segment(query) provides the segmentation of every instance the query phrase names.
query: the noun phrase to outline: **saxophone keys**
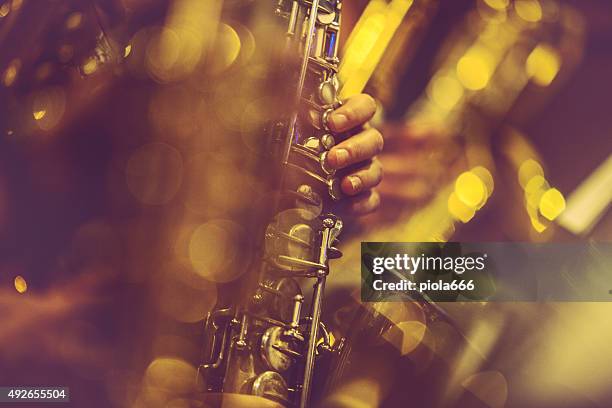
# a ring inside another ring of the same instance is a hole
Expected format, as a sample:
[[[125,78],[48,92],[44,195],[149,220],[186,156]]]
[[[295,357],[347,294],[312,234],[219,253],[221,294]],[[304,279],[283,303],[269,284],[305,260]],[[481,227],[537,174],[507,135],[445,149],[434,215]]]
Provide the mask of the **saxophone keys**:
[[[336,87],[331,79],[321,83],[318,88],[317,92],[317,96],[320,103],[324,105],[333,105],[337,100],[337,91]]]
[[[263,334],[261,338],[261,347],[260,354],[265,364],[272,370],[279,372],[285,372],[293,365],[294,361],[292,352],[299,356],[299,354],[289,348],[289,343],[283,339],[283,328],[276,326],[267,329]]]
[[[288,402],[288,386],[285,380],[278,372],[270,371],[266,371],[256,377],[253,382],[251,389],[251,394],[257,396],[279,401],[285,404]]]
[[[320,142],[323,147],[325,150],[329,150],[335,145],[335,141],[334,137],[330,134],[323,134],[325,135],[321,136]]]

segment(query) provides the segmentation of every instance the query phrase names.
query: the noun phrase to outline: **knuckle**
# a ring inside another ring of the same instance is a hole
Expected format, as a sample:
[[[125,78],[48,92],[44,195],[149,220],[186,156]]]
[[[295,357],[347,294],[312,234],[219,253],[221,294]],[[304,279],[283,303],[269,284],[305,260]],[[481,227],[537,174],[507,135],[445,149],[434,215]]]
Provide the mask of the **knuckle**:
[[[375,129],[374,130],[374,135],[376,151],[378,153],[382,152],[382,151],[384,147],[384,138],[382,134],[379,130]]]
[[[366,102],[368,105],[370,112],[375,113],[377,109],[377,105],[376,101],[371,95],[367,94],[365,94],[366,98]]]

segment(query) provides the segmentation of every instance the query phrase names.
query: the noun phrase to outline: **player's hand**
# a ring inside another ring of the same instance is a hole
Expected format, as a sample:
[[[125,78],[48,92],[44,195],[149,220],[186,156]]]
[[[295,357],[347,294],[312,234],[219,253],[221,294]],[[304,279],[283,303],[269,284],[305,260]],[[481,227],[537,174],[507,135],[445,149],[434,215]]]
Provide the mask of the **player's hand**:
[[[383,149],[383,137],[380,131],[365,126],[375,113],[377,108],[375,101],[370,95],[360,94],[347,99],[342,106],[329,115],[327,126],[336,134],[349,133],[353,135],[332,148],[328,155],[328,164],[333,168],[339,170],[342,177],[341,185],[343,193],[351,197],[347,208],[354,214],[364,214],[369,213],[377,209],[380,203],[380,196],[374,188],[381,182],[383,173],[381,164],[376,157]]]

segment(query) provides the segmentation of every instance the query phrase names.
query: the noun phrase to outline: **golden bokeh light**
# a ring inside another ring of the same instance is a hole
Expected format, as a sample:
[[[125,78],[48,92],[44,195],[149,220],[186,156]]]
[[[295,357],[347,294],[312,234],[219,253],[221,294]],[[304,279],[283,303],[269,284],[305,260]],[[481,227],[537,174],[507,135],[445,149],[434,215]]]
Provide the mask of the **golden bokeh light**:
[[[175,148],[165,143],[154,142],[141,147],[132,154],[127,163],[126,170],[126,179],[129,190],[142,204],[153,205],[160,205],[168,203],[178,192],[182,182],[183,174],[183,161],[180,152]]]
[[[15,59],[10,62],[8,66],[5,70],[2,77],[2,81],[5,86],[10,87],[15,81],[21,67],[21,62],[19,59]]]
[[[11,9],[10,3],[7,0],[5,3],[0,6],[0,18],[2,18],[6,17],[9,13]]]
[[[549,188],[541,197],[539,203],[539,210],[542,215],[547,219],[551,221],[555,219],[565,210],[566,206],[565,198],[560,191],[555,188]]]
[[[131,44],[127,44],[129,45],[125,46],[123,54],[123,57],[126,58],[130,55],[132,48]]]
[[[449,197],[447,203],[447,208],[450,214],[456,219],[464,223],[468,222],[474,217],[475,213],[475,209],[467,205],[457,197],[456,193],[452,192]]]
[[[96,58],[95,57],[91,57],[87,59],[86,59],[81,68],[82,72],[86,75],[90,75],[94,73],[97,70],[98,66],[98,62]]]
[[[35,120],[41,120],[46,114],[46,110],[42,109],[44,110],[37,110],[33,111],[33,116]]]
[[[496,10],[504,10],[508,7],[509,3],[509,0],[483,0],[485,4],[486,4],[490,7]]]
[[[224,283],[232,281],[236,279],[246,271],[242,268],[236,265],[241,257],[243,257],[241,245],[243,238],[243,232],[241,227],[236,223],[229,220],[217,219],[203,224],[196,228],[191,237],[189,245],[189,256],[193,267],[198,274],[213,282]]]
[[[156,79],[164,81],[171,80],[172,69],[179,59],[181,47],[181,39],[175,31],[169,28],[164,27],[155,32],[149,41],[146,51],[146,59],[147,67],[151,75]]]
[[[482,180],[474,173],[470,171],[468,171],[459,175],[455,182],[455,194],[458,199],[467,206],[476,209],[480,208],[488,196],[486,187]]]
[[[66,110],[66,95],[64,89],[58,86],[46,88],[38,92],[34,97],[32,111],[33,116],[36,121],[36,125],[42,130],[49,131],[59,123],[63,116]]]
[[[412,353],[422,342],[425,336],[427,329],[426,325],[419,321],[408,321],[406,322],[401,322],[396,326],[402,333],[401,349],[400,352],[402,356]]]
[[[539,22],[542,18],[542,8],[538,0],[516,0],[514,5],[516,12],[519,17],[525,21],[530,22]]]
[[[464,89],[458,81],[453,76],[448,75],[435,77],[431,83],[431,87],[429,91],[431,97],[435,103],[445,110],[452,110],[462,98],[464,93]]]
[[[75,12],[70,14],[66,20],[66,21],[65,25],[68,30],[73,30],[77,28],[81,25],[83,17],[82,13],[78,12]]]
[[[561,65],[561,58],[558,52],[551,46],[544,44],[540,44],[531,52],[526,61],[525,68],[527,73],[532,81],[539,86],[547,86],[551,84],[559,72]]]
[[[209,59],[207,66],[211,73],[218,74],[229,68],[236,60],[240,54],[241,46],[241,41],[239,36],[235,29],[229,25],[224,23],[220,23],[218,28],[218,32],[215,41],[214,51]]]
[[[494,61],[493,55],[484,47],[480,45],[475,45],[467,51],[465,55],[461,57],[457,64],[456,70],[458,78],[464,87],[472,91],[480,90],[486,87],[493,73]]]
[[[508,397],[508,384],[506,379],[502,373],[498,371],[486,371],[473,374],[461,382],[462,386],[483,403],[485,407],[496,408],[503,408],[506,404]]]
[[[535,175],[529,180],[525,186],[525,194],[528,195],[534,194],[540,191],[545,191],[548,187],[548,182],[543,176],[539,175]]]
[[[22,294],[26,292],[28,287],[27,284],[26,280],[20,275],[19,275],[14,278],[14,286],[18,293]]]
[[[536,176],[544,176],[544,172],[542,166],[536,161],[532,159],[527,159],[520,164],[518,174],[518,179],[521,187],[525,189],[529,181],[530,181]]]
[[[152,361],[146,370],[144,381],[144,385],[150,387],[157,389],[162,392],[179,395],[194,391],[195,387],[196,373],[195,367],[182,359],[170,357],[160,357]]]
[[[490,197],[494,190],[494,180],[492,175],[490,171],[486,168],[482,166],[477,166],[469,170],[474,174],[482,181],[486,189],[487,197]]]

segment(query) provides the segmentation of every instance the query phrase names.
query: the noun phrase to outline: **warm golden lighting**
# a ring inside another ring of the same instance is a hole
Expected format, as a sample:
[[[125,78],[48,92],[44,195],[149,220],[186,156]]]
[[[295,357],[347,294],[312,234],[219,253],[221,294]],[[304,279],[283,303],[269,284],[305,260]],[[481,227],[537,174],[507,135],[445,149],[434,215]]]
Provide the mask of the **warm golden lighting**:
[[[460,83],[452,76],[439,76],[434,78],[431,84],[430,94],[433,101],[445,110],[450,110],[454,108],[463,96],[464,90]]]
[[[412,353],[422,342],[425,336],[427,328],[426,325],[419,321],[409,321],[405,322],[400,322],[396,327],[402,332],[401,349],[400,351],[401,355],[406,355]]]
[[[218,29],[219,31],[215,40],[214,52],[210,62],[210,68],[212,72],[217,74],[227,69],[236,61],[241,49],[241,43],[239,35],[234,28],[226,24],[220,23]]]
[[[485,48],[477,45],[468,50],[468,52],[458,61],[456,70],[458,78],[465,88],[476,91],[486,87],[492,75],[494,66],[493,57],[489,51]]]
[[[66,108],[66,96],[63,88],[56,86],[43,89],[35,94],[32,111],[38,127],[43,130],[50,130],[59,123],[65,112]]]
[[[70,14],[66,21],[66,28],[69,30],[73,30],[77,28],[81,25],[83,15],[79,12],[75,12],[71,14]]]
[[[542,166],[536,161],[532,159],[528,159],[523,161],[519,167],[518,176],[519,182],[522,188],[526,188],[528,182],[532,180],[533,177],[538,176],[542,176],[543,178],[544,172]]]
[[[447,207],[450,214],[456,219],[464,223],[468,222],[474,217],[475,213],[475,208],[468,206],[460,200],[454,191],[449,197],[447,203]]]
[[[542,16],[542,9],[540,4],[538,0],[517,0],[515,3],[515,9],[519,17],[524,20],[528,22],[537,22],[541,20]]]
[[[124,58],[126,58],[130,55],[132,48],[131,44],[129,44],[124,48],[124,52],[123,54]]]
[[[4,72],[2,79],[3,84],[8,87],[13,84],[18,74],[21,64],[20,60],[15,59],[10,62],[8,66]]]
[[[483,183],[486,188],[487,196],[488,198],[493,193],[494,187],[494,180],[492,175],[490,171],[486,168],[482,166],[478,166],[471,169],[471,172],[477,176]]]
[[[565,210],[566,204],[564,196],[562,195],[560,191],[554,188],[550,188],[540,197],[539,207],[540,213],[547,219],[551,221],[555,219]]]
[[[540,44],[531,52],[526,61],[525,69],[532,81],[539,86],[546,86],[550,85],[557,75],[560,69],[561,63],[561,59],[558,52],[550,46],[545,44]]]
[[[458,199],[467,206],[476,209],[480,208],[487,197],[487,193],[486,188],[482,180],[477,175],[470,171],[468,171],[461,174],[457,179],[455,183],[455,194]]]
[[[490,7],[496,10],[504,10],[508,7],[509,3],[509,0],[484,0],[485,3]]]
[[[544,177],[540,175],[535,175],[526,184],[524,189],[527,196],[535,194],[539,191],[545,191],[549,187],[548,183]]]
[[[9,14],[10,10],[10,5],[8,1],[1,6],[0,7],[0,18],[6,17]]]
[[[245,272],[244,268],[237,267],[235,263],[240,256],[239,251],[239,243],[241,242],[242,230],[238,224],[228,220],[214,220],[199,226],[192,234],[189,246],[189,255],[192,265],[196,272],[205,278],[213,282],[221,282],[223,283],[233,281]]]
[[[38,110],[33,112],[33,116],[35,120],[41,120],[46,114],[46,110]]]
[[[506,404],[508,396],[508,384],[503,374],[498,371],[487,371],[474,374],[462,381],[462,386],[483,403],[483,406],[494,408],[503,408]]]
[[[93,73],[97,70],[98,65],[97,60],[93,57],[89,57],[82,66],[82,71],[85,75],[89,75]]]
[[[15,277],[14,282],[14,286],[17,291],[18,292],[22,294],[26,292],[27,290],[27,283],[25,279],[21,276],[19,275]]]

